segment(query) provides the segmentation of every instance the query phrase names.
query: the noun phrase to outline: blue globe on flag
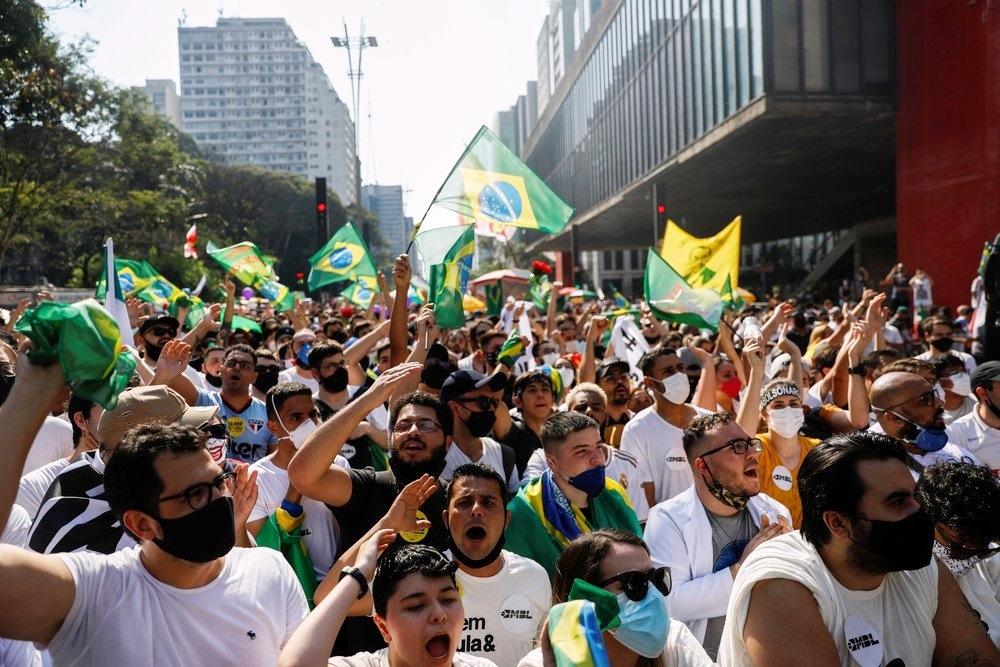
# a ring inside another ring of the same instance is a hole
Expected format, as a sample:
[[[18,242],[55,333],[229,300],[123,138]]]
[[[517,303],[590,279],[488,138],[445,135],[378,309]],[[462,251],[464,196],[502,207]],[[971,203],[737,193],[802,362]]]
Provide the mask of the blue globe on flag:
[[[371,290],[366,287],[360,286],[358,292],[358,298],[363,301],[366,301],[372,298],[373,294]]]
[[[168,298],[172,295],[173,291],[169,285],[159,280],[155,280],[152,286],[152,290],[159,296],[164,298]]]
[[[351,249],[346,247],[342,247],[331,252],[328,258],[329,265],[336,270],[345,270],[352,265],[354,259]]]
[[[127,272],[118,274],[119,283],[123,293],[127,293],[133,290],[135,286],[133,276]]]
[[[478,205],[481,212],[485,215],[500,222],[512,222],[520,218],[523,208],[523,204],[520,194],[513,185],[505,181],[494,181],[483,187],[479,194]]]

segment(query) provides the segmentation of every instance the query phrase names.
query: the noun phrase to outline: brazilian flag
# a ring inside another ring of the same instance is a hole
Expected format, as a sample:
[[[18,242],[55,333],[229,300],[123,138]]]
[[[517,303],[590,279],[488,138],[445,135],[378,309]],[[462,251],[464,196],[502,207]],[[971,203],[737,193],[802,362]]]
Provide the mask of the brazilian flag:
[[[479,131],[451,171],[432,203],[457,212],[476,221],[532,229],[551,234],[561,232],[574,211],[549,188],[547,184],[528,167],[488,129],[484,126]]]
[[[309,289],[314,290],[332,283],[349,280],[356,281],[359,276],[374,276],[378,273],[375,263],[363,239],[351,221],[347,223],[335,233],[324,246],[310,258],[311,269],[308,280]]]
[[[529,285],[527,297],[539,310],[543,311],[548,307],[549,299],[551,295],[551,284],[549,280],[548,274],[532,274],[529,280]]]
[[[488,284],[484,286],[487,308],[487,314],[490,316],[499,316],[502,310],[504,302],[503,291],[501,281]]]
[[[373,300],[378,289],[377,284],[377,280],[375,276],[358,276],[355,282],[341,292],[341,295],[359,307],[366,309],[370,307]]]
[[[428,291],[429,299],[434,303],[435,319],[438,326],[445,328],[456,328],[464,326],[465,320],[462,296],[467,286],[474,252],[475,234],[474,226],[469,225],[451,248],[447,252],[442,263],[431,266],[430,287]]]
[[[149,285],[153,278],[162,277],[147,262],[115,258],[115,268],[124,297],[133,297]],[[98,282],[95,296],[98,300],[103,301],[107,290],[107,280],[103,271]]]
[[[242,242],[223,248],[219,248],[209,241],[207,245],[206,252],[228,272],[245,284],[254,288],[276,278],[273,268],[258,247],[252,242]]]

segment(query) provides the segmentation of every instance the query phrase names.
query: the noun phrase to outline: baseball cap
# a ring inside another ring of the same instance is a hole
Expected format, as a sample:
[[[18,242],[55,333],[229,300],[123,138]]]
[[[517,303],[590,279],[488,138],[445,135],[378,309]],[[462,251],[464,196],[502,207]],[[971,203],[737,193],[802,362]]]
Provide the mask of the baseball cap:
[[[276,339],[280,338],[284,336],[294,337],[295,333],[296,333],[293,327],[289,326],[281,326],[276,329],[275,334]]]
[[[596,379],[599,381],[609,372],[617,368],[627,374],[630,369],[628,362],[616,357],[610,357],[603,360],[596,371]]]
[[[973,389],[980,387],[986,387],[993,382],[1000,382],[1000,361],[987,361],[977,367],[970,375],[970,384]]]
[[[160,385],[154,386],[142,386],[126,390],[119,395],[118,404],[114,410],[104,412],[100,418],[96,435],[104,447],[116,447],[128,431],[141,425],[181,423],[188,426],[198,427],[210,421],[217,414],[218,406],[202,407],[190,407],[178,393],[167,387]]]
[[[483,387],[488,387],[494,391],[498,391],[506,387],[506,377],[496,374],[488,376],[470,370],[463,369],[452,372],[444,382],[441,391],[441,401],[446,404],[450,401],[470,392]]]
[[[682,347],[677,350],[677,355],[684,367],[686,371],[693,371],[701,369],[701,363],[693,351],[688,347]]]
[[[169,326],[175,330],[175,331],[179,329],[179,321],[175,318],[167,314],[159,314],[148,318],[139,325],[139,333],[143,334],[149,329],[156,325],[164,325]]]

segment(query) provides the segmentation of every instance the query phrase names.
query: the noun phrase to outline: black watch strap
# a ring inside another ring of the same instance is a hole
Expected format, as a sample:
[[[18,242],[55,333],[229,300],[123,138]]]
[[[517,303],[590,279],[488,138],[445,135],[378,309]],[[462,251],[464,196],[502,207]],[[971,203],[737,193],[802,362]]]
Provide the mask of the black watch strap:
[[[854,374],[862,377],[867,375],[867,369],[864,365],[859,363],[860,364],[850,367],[848,371],[850,374]]]
[[[351,566],[346,566],[340,573],[338,581],[343,579],[349,576],[355,579],[358,583],[361,589],[357,597],[360,600],[366,595],[369,589],[369,585],[366,578],[359,568]]]

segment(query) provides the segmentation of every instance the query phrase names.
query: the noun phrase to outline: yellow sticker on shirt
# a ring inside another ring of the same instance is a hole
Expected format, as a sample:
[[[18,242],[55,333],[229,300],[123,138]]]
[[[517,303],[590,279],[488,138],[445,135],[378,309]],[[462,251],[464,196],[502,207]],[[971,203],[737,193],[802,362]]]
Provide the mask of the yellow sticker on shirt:
[[[245,423],[242,418],[234,416],[227,418],[227,430],[229,437],[236,438],[243,434],[245,430]]]
[[[405,540],[411,543],[422,542],[428,531],[424,528],[418,528],[413,531],[404,531],[400,532],[400,536]],[[416,510],[415,514],[417,521],[427,520],[426,516],[421,510]]]

